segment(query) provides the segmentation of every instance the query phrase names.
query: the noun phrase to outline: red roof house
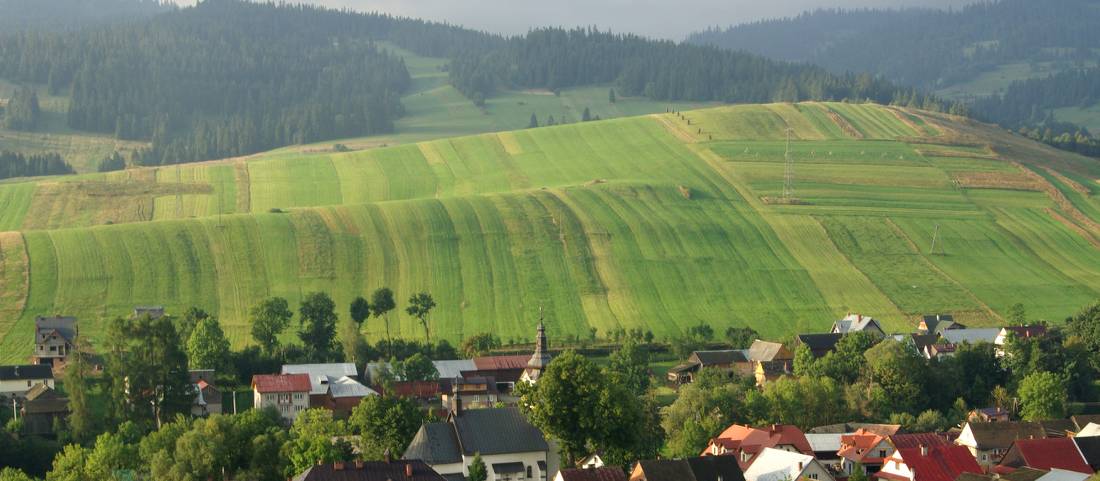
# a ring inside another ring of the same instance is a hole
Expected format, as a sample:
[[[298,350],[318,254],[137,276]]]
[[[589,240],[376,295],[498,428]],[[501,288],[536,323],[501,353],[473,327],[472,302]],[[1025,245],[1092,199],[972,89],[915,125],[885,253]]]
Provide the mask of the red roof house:
[[[1008,473],[1023,467],[1046,470],[1054,468],[1088,474],[1094,474],[1093,470],[1086,461],[1072,438],[1047,438],[1043,439],[1025,439],[1017,440],[1002,459],[1000,464],[994,470],[1000,473]]]
[[[757,428],[735,424],[730,426],[717,437],[712,439],[701,456],[737,455],[739,463],[743,469],[747,467],[757,455],[766,448],[774,448],[813,456],[814,452],[804,433],[798,427],[791,425],[773,425],[763,428]]]
[[[260,393],[278,393],[309,392],[311,389],[310,377],[306,374],[289,374],[285,375],[254,375],[252,383],[253,389]]]
[[[955,481],[961,474],[966,473],[982,474],[982,469],[966,447],[953,445],[938,445],[913,448],[899,448],[888,458],[883,462],[882,470],[874,475],[878,478],[891,481]]]
[[[841,459],[841,467],[844,474],[850,475],[857,464],[862,465],[866,472],[874,473],[880,468],[885,458],[894,452],[893,446],[889,444],[888,437],[883,435],[861,429],[854,433],[841,435],[841,447],[837,454]]]
[[[945,437],[935,433],[909,433],[905,434],[895,434],[888,437],[895,449],[912,448],[918,448],[922,446],[935,446],[951,444]]]

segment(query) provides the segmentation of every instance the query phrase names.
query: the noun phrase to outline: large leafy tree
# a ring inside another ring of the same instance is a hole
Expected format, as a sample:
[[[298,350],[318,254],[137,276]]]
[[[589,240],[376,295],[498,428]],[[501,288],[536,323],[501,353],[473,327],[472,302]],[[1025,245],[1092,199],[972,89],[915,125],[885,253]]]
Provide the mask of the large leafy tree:
[[[365,398],[353,410],[348,420],[348,424],[352,432],[359,435],[359,448],[363,458],[369,460],[381,460],[384,453],[388,450],[395,455],[402,453],[411,441],[420,427],[426,420],[426,413],[412,400],[407,398],[386,396],[370,396]]]
[[[110,323],[105,341],[106,353],[106,373],[111,382],[111,394],[110,399],[115,420],[154,421],[159,424],[161,420],[169,418],[174,414],[188,411],[191,400],[191,388],[189,380],[187,356],[171,319],[167,317],[152,319],[147,316],[132,320],[118,318]]]
[[[339,437],[348,434],[346,424],[342,421],[334,419],[332,411],[320,408],[314,408],[299,412],[290,430],[290,440],[283,446],[282,455],[290,462],[285,471],[287,476],[295,476],[314,464],[348,460],[351,456],[350,445],[333,441],[333,437]]]
[[[306,347],[317,357],[326,357],[332,352],[334,343],[337,317],[333,300],[324,292],[315,292],[306,296],[299,308],[299,322],[301,329],[299,333],[299,337]]]
[[[390,334],[390,329],[388,313],[396,308],[396,304],[393,291],[385,286],[374,291],[371,296],[370,307],[371,315],[377,318],[383,319],[388,347],[391,351],[387,354],[392,356],[392,342]]]
[[[672,457],[684,457],[697,456],[699,452],[705,448],[709,439],[733,422],[749,422],[743,403],[745,394],[754,388],[752,379],[735,378],[731,381],[718,369],[703,369],[695,378],[694,382],[680,388],[679,394],[674,402],[664,410],[661,424],[669,436],[666,448],[666,454]]]
[[[252,336],[267,355],[272,354],[279,345],[279,335],[288,328],[293,314],[285,298],[274,297],[268,299],[253,307],[250,312],[251,330]]]
[[[226,372],[230,364],[230,343],[216,318],[207,317],[198,321],[187,343],[187,350],[190,367],[194,369],[214,369],[222,373]]]
[[[371,314],[369,302],[364,298],[360,296],[355,298],[350,305],[349,310],[350,317],[357,325],[361,326],[370,315]]]
[[[429,320],[428,317],[431,311],[436,305],[432,296],[426,292],[420,292],[410,297],[408,306],[406,309],[406,313],[416,318],[419,322],[424,330],[426,343],[431,345]]]
[[[1059,419],[1065,417],[1067,397],[1065,382],[1058,374],[1047,372],[1037,372],[1027,376],[1020,382],[1019,393],[1021,408],[1020,416],[1025,420],[1031,421],[1049,419]]]
[[[402,361],[391,359],[390,363],[394,369],[394,374],[400,379],[404,381],[427,381],[437,379],[439,375],[433,363],[428,357],[421,353],[416,353]]]
[[[466,357],[471,358],[481,356],[501,346],[500,338],[490,333],[479,333],[465,339],[462,343],[460,348],[462,352]]]
[[[628,338],[619,349],[613,352],[610,357],[607,369],[611,382],[627,387],[636,396],[644,395],[648,390],[650,382],[648,359],[648,354],[638,343],[634,338]]]
[[[881,387],[886,402],[893,406],[892,412],[919,412],[920,408],[926,405],[925,382],[925,362],[914,349],[904,343],[888,339],[867,350],[864,354],[868,368],[868,381]]]
[[[535,426],[559,441],[562,453],[569,463],[573,463],[593,449],[607,453],[611,464],[624,463],[631,459],[643,459],[656,455],[656,447],[664,437],[657,420],[651,416],[654,411],[641,399],[621,385],[609,380],[609,376],[587,359],[573,351],[567,351],[552,361],[535,385],[520,385],[519,390],[521,397],[520,406],[524,413]]]

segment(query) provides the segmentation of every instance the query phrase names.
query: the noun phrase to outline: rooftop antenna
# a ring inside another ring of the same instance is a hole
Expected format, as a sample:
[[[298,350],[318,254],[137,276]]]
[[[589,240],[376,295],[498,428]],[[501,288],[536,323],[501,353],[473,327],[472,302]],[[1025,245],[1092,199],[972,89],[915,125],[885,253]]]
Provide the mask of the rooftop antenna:
[[[793,187],[793,160],[790,154],[790,145],[792,129],[787,127],[786,134],[785,161],[783,196],[784,201],[789,203],[794,194]]]

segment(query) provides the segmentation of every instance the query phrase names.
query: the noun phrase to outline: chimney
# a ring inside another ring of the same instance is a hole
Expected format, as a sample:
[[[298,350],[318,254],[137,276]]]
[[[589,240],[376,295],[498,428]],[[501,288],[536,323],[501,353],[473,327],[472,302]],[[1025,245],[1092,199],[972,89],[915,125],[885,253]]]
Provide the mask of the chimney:
[[[411,462],[405,464],[405,475],[408,479],[413,477],[413,467],[411,463]]]
[[[922,456],[928,456],[928,446],[921,443],[920,447],[920,451]]]
[[[772,424],[771,427],[771,433],[778,433],[781,431],[780,426],[779,424]]]
[[[454,416],[460,416],[462,413],[462,401],[459,394],[459,386],[461,379],[457,377],[453,380],[452,389],[452,393],[450,401],[450,409]]]
[[[388,448],[384,451],[383,456],[383,461],[386,463],[390,463],[392,459],[392,454],[389,448]]]
[[[333,463],[333,467],[334,471],[341,471],[345,470],[346,466],[346,463],[342,461],[338,461]]]

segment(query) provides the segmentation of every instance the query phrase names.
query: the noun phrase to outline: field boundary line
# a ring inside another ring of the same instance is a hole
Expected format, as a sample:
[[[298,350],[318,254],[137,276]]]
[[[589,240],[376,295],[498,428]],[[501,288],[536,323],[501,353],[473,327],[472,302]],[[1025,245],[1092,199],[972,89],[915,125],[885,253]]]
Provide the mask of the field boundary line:
[[[992,308],[979,298],[971,291],[929,260],[911,238],[889,217],[885,217],[885,222],[900,238],[904,240],[914,255],[917,255],[922,261],[926,265],[934,272],[941,276],[963,292],[995,319],[1004,320]]]

